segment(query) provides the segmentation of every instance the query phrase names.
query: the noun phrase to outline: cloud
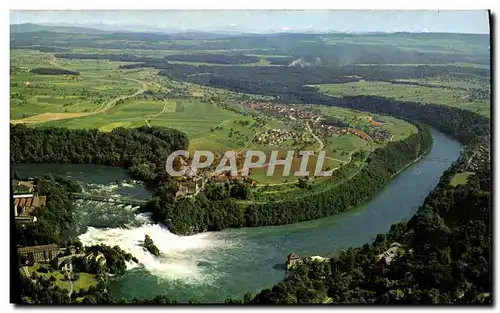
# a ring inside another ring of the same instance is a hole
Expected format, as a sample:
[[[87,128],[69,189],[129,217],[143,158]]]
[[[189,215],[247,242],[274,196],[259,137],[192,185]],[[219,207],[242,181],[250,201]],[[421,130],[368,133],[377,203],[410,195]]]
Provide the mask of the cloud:
[[[286,26],[287,27],[283,27],[282,30],[285,31],[291,31],[292,29],[291,28]]]

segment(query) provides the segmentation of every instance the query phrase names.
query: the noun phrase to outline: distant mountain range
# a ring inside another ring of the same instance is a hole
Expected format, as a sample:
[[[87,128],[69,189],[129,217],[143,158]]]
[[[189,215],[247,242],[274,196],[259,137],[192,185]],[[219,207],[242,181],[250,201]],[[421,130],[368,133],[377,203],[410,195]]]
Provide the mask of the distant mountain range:
[[[102,33],[125,32],[142,32],[164,34],[189,34],[190,38],[196,37],[197,33],[201,38],[210,39],[209,34],[213,34],[213,38],[224,36],[247,35],[257,35],[279,33],[291,33],[314,34],[335,33],[358,34],[381,34],[405,32],[414,33],[428,33],[427,29],[420,31],[408,31],[397,29],[392,32],[352,32],[347,30],[335,31],[327,31],[319,32],[308,29],[300,30],[280,30],[270,29],[266,32],[260,33],[254,33],[239,31],[233,29],[221,30],[213,30],[207,29],[203,30],[191,29],[184,30],[182,29],[166,28],[144,25],[103,24],[66,24],[62,23],[56,24],[43,24],[25,23],[21,24],[10,24],[10,33],[46,31],[70,33],[86,33],[91,34]]]
[[[21,24],[10,24],[10,33],[34,32],[47,31],[53,32],[76,33],[86,33],[91,34],[121,32],[133,32],[167,34],[188,34],[192,35],[201,34],[205,37],[210,33],[218,36],[223,35],[241,35],[246,33],[231,31],[210,31],[210,32],[198,30],[190,30],[184,31],[177,29],[168,29],[164,28],[140,25],[141,26],[129,25],[105,24],[88,24],[80,26],[81,25],[65,25],[59,24],[55,25],[49,24],[42,24],[25,23]]]

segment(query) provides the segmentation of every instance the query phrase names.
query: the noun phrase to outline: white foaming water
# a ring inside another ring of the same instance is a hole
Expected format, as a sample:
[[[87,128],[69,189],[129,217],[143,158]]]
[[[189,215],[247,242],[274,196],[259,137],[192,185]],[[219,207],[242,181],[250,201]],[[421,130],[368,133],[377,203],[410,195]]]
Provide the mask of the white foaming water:
[[[136,220],[148,223],[135,228],[97,228],[89,227],[86,233],[79,236],[82,243],[86,246],[103,243],[112,247],[116,245],[138,259],[140,265],[132,262],[126,265],[128,270],[142,265],[149,273],[163,279],[174,280],[180,280],[194,284],[208,283],[216,278],[214,270],[197,265],[199,261],[209,264],[216,261],[211,258],[215,257],[214,249],[227,247],[224,241],[214,238],[212,233],[204,233],[191,236],[180,236],[173,234],[165,227],[158,224],[151,224],[147,214],[138,214]],[[162,254],[157,257],[153,255],[142,246],[145,235],[149,235]]]
[[[113,192],[113,191],[119,187],[121,186],[117,184],[105,184],[107,185],[101,184],[90,183],[83,186],[82,185],[82,189],[86,192],[98,191],[102,193],[102,192],[109,193]]]

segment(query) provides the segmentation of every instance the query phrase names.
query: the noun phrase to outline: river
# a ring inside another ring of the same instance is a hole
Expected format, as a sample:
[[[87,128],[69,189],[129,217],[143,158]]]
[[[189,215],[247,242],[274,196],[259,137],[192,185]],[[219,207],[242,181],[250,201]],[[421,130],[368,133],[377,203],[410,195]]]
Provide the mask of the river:
[[[443,172],[459,155],[462,147],[458,142],[436,131],[430,129],[435,142],[429,154],[403,171],[373,198],[345,213],[318,220],[288,225],[269,227],[230,229],[219,232],[210,232],[189,236],[178,236],[171,233],[164,227],[152,223],[147,214],[136,214],[137,207],[81,200],[77,202],[76,225],[71,234],[78,234],[84,245],[103,243],[113,246],[118,245],[138,258],[140,264],[130,265],[126,275],[111,279],[110,290],[115,297],[130,298],[150,298],[160,293],[181,301],[192,299],[202,302],[221,302],[228,298],[242,299],[246,292],[255,293],[280,281],[284,276],[283,262],[291,251],[303,256],[314,255],[330,256],[349,246],[359,246],[372,241],[377,234],[388,231],[391,224],[408,219],[413,215],[430,191],[434,188]],[[122,169],[90,165],[25,165],[15,166],[21,175],[38,175],[49,172],[55,175],[65,176],[82,184],[87,192],[97,192],[115,196],[126,195],[141,199],[148,198],[148,192],[142,185],[131,182]],[[144,239],[145,233],[149,235],[163,254],[158,258],[143,250],[138,242]]]

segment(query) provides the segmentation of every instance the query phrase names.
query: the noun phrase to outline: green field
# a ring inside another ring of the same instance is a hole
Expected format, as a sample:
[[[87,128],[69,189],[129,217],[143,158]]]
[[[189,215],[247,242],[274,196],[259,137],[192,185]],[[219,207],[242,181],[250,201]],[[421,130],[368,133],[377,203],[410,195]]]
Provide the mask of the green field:
[[[453,88],[489,88],[490,81],[477,77],[473,79],[469,79],[465,80],[457,77],[449,77],[445,76],[443,77],[430,77],[419,79],[397,79],[394,81],[411,82],[422,83],[431,85],[436,86],[448,87]]]
[[[469,101],[469,92],[465,90],[446,88],[438,88],[409,85],[394,84],[386,82],[374,81],[362,81],[340,84],[324,84],[316,85],[323,92],[329,95],[342,97],[343,96],[366,95],[387,97],[402,101],[412,101],[422,103],[431,103],[461,108],[473,111],[484,115],[489,116],[490,112],[490,108],[489,101],[485,100],[481,100]]]
[[[207,126],[208,130],[203,131],[203,136],[196,137],[190,140],[190,145],[189,150],[194,151],[195,149],[202,150],[209,150],[215,153],[222,153],[228,150],[234,150],[238,151],[251,144],[255,132],[252,127],[255,127],[255,121],[251,118],[247,118],[234,114],[226,117],[230,118],[210,127]],[[243,126],[241,123],[247,122],[250,124]]]
[[[352,134],[341,135],[343,136],[327,137],[326,140],[326,145],[327,157],[338,159],[342,161],[348,162],[350,159],[351,152],[352,153],[359,150],[369,150],[370,146],[369,143]]]
[[[104,108],[109,103],[119,97],[133,94],[152,81],[151,73],[147,71],[140,73],[136,71],[121,71],[117,67],[124,63],[95,60],[54,60],[49,54],[27,50],[12,50],[11,64],[15,69],[10,78],[10,120],[16,120],[44,113],[91,113],[100,108]],[[77,71],[81,74],[77,77],[72,75],[41,75],[28,72],[35,67],[62,68]],[[149,74],[149,78],[144,78]]]
[[[451,186],[455,187],[459,185],[465,185],[467,182],[469,176],[474,175],[474,173],[472,172],[462,172],[464,173],[459,173],[455,174],[453,178],[451,179],[450,184]]]
[[[371,127],[369,120],[369,118],[375,118],[384,122],[378,126],[394,135],[393,141],[401,140],[418,131],[417,130],[416,126],[407,122],[406,121],[389,116],[369,113],[356,110],[352,110],[343,108],[327,106],[318,106],[322,113],[326,115],[336,117],[343,120],[348,121],[356,128]]]
[[[34,271],[38,275],[47,279],[53,276],[57,279],[54,282],[55,285],[62,289],[70,290],[71,286],[69,281],[65,277],[62,271],[56,271],[45,273],[40,273],[35,270],[42,268],[49,268],[44,264],[36,263],[32,266],[28,266],[28,271],[31,275]],[[80,272],[79,275],[79,279],[73,282],[74,288],[74,292],[87,289],[91,286],[97,285],[98,281],[96,279],[95,274]],[[24,270],[20,269],[20,273],[25,276]]]

